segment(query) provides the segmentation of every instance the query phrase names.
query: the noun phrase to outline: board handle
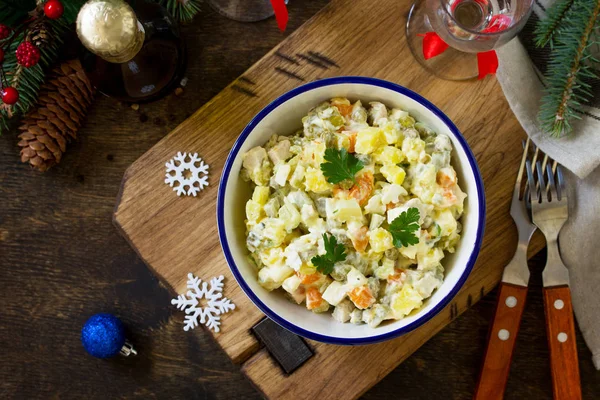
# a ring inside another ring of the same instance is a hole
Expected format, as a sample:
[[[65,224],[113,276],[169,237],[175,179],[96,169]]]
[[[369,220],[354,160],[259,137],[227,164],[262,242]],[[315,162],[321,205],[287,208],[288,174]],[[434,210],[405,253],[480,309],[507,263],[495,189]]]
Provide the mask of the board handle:
[[[487,347],[485,353],[484,360],[479,380],[474,397],[475,400],[502,400],[508,377],[512,357],[528,291],[527,287],[501,282],[499,286],[499,291],[496,309],[489,333]]]
[[[582,398],[576,341],[574,315],[573,314],[570,289],[567,285],[555,287],[543,288],[547,333],[547,337],[549,345],[554,398],[556,400],[577,400]]]

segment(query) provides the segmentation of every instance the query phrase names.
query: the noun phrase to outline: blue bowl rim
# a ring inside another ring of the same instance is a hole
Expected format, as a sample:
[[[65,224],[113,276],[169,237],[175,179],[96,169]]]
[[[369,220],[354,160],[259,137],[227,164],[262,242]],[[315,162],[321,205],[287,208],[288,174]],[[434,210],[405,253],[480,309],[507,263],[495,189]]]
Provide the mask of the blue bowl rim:
[[[243,130],[231,150],[225,163],[220,181],[217,200],[217,217],[219,238],[224,255],[232,273],[242,289],[254,304],[268,317],[284,328],[296,334],[308,339],[331,344],[344,345],[362,345],[378,343],[398,337],[411,331],[423,325],[441,311],[455,296],[465,283],[473,268],[480,251],[484,233],[486,213],[486,205],[483,181],[475,158],[465,139],[453,122],[437,107],[420,95],[400,85],[380,79],[360,76],[341,76],[314,81],[295,88],[285,93],[270,103],[257,114]],[[254,293],[246,283],[235,263],[226,239],[224,217],[224,202],[227,183],[231,172],[233,162],[237,156],[243,143],[256,126],[271,112],[280,105],[301,94],[314,89],[338,84],[362,84],[376,86],[395,91],[416,101],[432,112],[444,122],[455,136],[465,152],[469,161],[470,166],[474,173],[479,201],[479,225],[477,229],[475,245],[465,268],[455,287],[437,304],[420,318],[405,326],[384,334],[363,338],[342,338],[315,333],[304,329],[282,318],[265,305]]]

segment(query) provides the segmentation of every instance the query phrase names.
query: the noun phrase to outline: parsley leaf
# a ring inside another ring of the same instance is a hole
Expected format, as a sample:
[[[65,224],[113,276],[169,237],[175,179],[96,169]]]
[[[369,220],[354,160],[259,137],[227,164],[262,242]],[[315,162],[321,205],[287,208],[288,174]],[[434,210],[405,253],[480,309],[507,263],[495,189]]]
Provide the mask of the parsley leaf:
[[[348,179],[353,180],[356,173],[365,167],[360,160],[352,154],[349,154],[345,148],[338,150],[334,148],[327,148],[325,151],[324,158],[325,162],[320,165],[321,170],[329,183],[335,184]]]
[[[346,260],[345,248],[343,244],[338,244],[336,239],[334,236],[330,236],[328,239],[326,234],[323,234],[323,238],[326,251],[326,254],[313,257],[311,261],[315,267],[316,266],[318,271],[324,274],[330,274],[333,270],[335,262],[342,261]]]
[[[419,243],[419,237],[413,233],[421,228],[418,223],[420,216],[419,209],[415,207],[411,207],[406,211],[404,211],[396,218],[392,222],[389,226],[389,230],[392,235],[394,246],[399,248],[404,246],[405,247]]]

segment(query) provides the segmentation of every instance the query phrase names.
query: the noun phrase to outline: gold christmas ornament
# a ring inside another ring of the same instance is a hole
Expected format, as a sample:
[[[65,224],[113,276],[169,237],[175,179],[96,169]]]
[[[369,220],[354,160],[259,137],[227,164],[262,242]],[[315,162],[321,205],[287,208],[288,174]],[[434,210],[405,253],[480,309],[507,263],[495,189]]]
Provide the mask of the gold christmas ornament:
[[[78,37],[87,49],[109,62],[116,63],[123,63],[132,59],[141,49],[144,42],[145,34],[143,26],[138,21],[136,15],[132,8],[124,0],[91,0],[83,5],[78,15],[76,24]]]

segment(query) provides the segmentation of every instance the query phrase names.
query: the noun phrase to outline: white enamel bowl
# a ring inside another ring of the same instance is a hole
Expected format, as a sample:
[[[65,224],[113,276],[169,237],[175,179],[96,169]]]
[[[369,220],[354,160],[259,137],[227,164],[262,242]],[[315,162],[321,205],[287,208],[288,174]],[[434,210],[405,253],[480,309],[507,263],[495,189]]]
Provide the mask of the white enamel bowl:
[[[439,109],[419,95],[401,86],[377,79],[361,77],[338,77],[313,82],[297,88],[281,96],[262,110],[246,127],[231,150],[222,174],[217,201],[217,218],[221,245],[227,261],[238,283],[255,305],[270,318],[285,328],[306,338],[328,343],[352,345],[375,343],[394,338],[417,328],[429,320],[448,304],[465,282],[474,265],[479,252],[483,236],[485,219],[485,202],[483,182],[474,157],[465,140],[456,127]],[[444,258],[445,280],[420,309],[401,320],[386,322],[375,329],[365,325],[342,324],[335,321],[329,313],[316,314],[286,300],[282,293],[267,291],[258,284],[256,268],[247,260],[248,252],[245,245],[245,203],[251,196],[250,184],[240,178],[243,154],[253,147],[265,144],[272,134],[289,135],[301,129],[301,118],[307,114],[309,109],[333,97],[346,97],[354,101],[360,99],[365,105],[370,101],[379,101],[390,107],[397,107],[410,112],[416,119],[429,125],[434,131],[448,135],[453,142],[452,164],[457,171],[460,185],[468,196],[465,202],[465,211],[461,221],[463,226],[462,238],[455,253]]]

